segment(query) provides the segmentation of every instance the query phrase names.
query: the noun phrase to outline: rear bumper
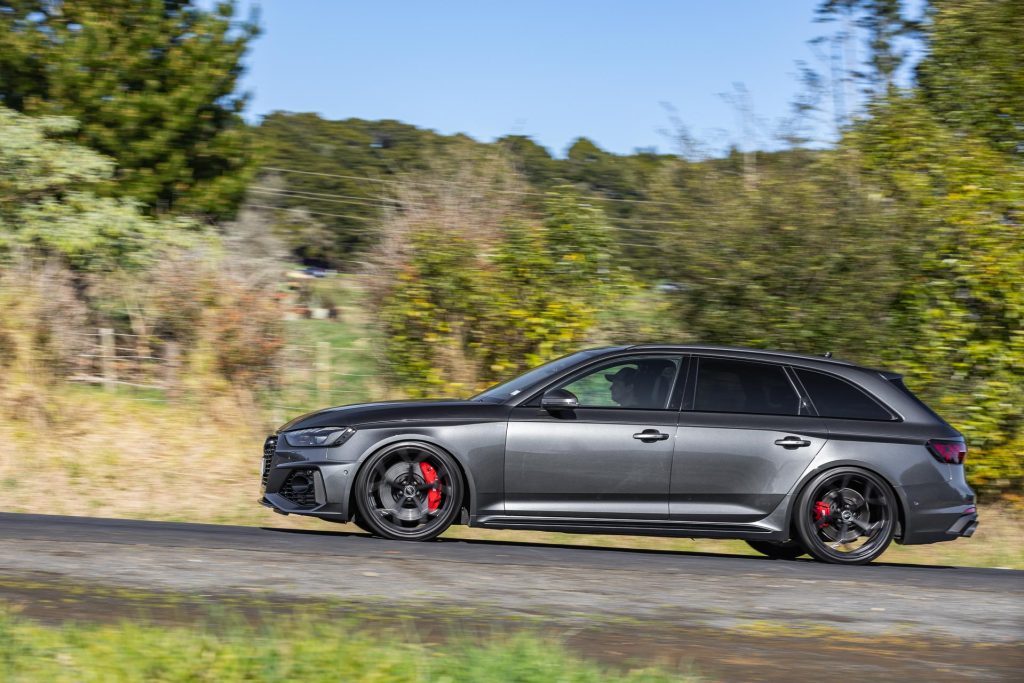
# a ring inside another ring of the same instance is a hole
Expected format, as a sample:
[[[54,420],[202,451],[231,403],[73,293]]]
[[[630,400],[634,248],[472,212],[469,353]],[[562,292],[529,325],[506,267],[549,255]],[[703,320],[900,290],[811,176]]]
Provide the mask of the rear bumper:
[[[955,540],[972,535],[977,527],[978,518],[974,491],[964,481],[962,467],[957,467],[957,472],[946,482],[904,486],[900,491],[905,505],[905,525],[903,537],[898,541],[905,545],[923,544]]]
[[[933,515],[928,521],[928,526],[924,528],[919,527],[915,530],[912,526],[909,532],[901,542],[905,545],[923,544],[955,540],[959,538],[970,538],[975,532],[979,524],[978,514],[972,506],[964,510],[953,511],[945,515]]]
[[[959,519],[947,530],[946,534],[956,537],[972,537],[979,524],[977,512],[970,514],[965,514]]]

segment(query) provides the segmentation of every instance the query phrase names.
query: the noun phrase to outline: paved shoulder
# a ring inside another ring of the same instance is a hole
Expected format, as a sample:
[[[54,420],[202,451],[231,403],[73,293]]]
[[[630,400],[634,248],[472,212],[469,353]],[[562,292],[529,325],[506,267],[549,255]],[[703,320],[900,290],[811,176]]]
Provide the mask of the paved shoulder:
[[[287,552],[340,557],[372,557],[387,553],[440,561],[483,564],[537,566],[566,566],[697,574],[743,575],[748,573],[830,581],[871,581],[881,585],[903,585],[921,588],[975,588],[1024,595],[1024,571],[946,566],[898,565],[881,562],[859,567],[832,566],[811,561],[781,562],[755,556],[611,548],[599,548],[546,544],[443,539],[432,543],[413,544],[372,538],[364,534],[345,531],[314,531],[279,528],[147,521],[141,520],[0,513],[0,538],[82,542],[275,552]]]

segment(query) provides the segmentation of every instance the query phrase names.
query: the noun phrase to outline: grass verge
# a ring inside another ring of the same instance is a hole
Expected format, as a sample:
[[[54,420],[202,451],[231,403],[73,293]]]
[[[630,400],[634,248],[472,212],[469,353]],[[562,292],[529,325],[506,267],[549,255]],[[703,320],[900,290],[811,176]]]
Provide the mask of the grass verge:
[[[140,623],[44,625],[0,613],[0,678],[10,682],[119,681],[387,681],[395,683],[437,681],[492,681],[532,683],[610,681],[644,682],[691,681],[695,679],[656,668],[617,670],[573,655],[563,646],[525,633],[477,642],[447,642],[443,647],[408,639],[408,634],[396,633],[375,638],[361,632],[358,622],[323,623],[295,620],[257,628],[238,622],[191,628]]]

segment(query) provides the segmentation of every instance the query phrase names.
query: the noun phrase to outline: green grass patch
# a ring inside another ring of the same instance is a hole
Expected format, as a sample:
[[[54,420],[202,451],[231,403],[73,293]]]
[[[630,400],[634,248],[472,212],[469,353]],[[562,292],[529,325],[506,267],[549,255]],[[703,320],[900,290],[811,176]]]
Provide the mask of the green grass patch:
[[[184,681],[305,681],[445,682],[490,681],[536,683],[609,681],[648,682],[695,680],[689,676],[653,667],[628,670],[607,667],[574,655],[561,644],[524,633],[475,641],[469,638],[437,644],[417,641],[412,628],[388,633],[366,634],[355,621],[326,624],[300,621],[275,622],[273,626],[255,627],[236,621],[195,628],[128,622],[103,625],[66,624],[53,627],[0,613],[0,680],[13,682],[34,681],[61,682]]]

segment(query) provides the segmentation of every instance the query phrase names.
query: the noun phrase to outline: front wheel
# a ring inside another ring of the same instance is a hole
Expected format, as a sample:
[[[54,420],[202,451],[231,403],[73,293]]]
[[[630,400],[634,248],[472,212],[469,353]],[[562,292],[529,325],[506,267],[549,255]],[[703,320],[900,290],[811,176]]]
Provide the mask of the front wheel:
[[[357,508],[357,522],[372,534],[395,540],[428,541],[436,538],[452,524],[460,510],[463,494],[461,475],[453,458],[441,449],[422,443],[399,443],[387,447],[371,456],[360,469],[354,484],[353,494]]]
[[[746,540],[747,544],[755,550],[773,559],[788,560],[796,559],[807,552],[805,548],[797,541],[792,540],[784,542],[772,542],[766,541]]]
[[[813,479],[800,495],[795,513],[796,528],[801,542],[810,554],[821,561],[839,564],[863,564],[874,560],[884,552],[892,540],[895,532],[897,516],[895,497],[887,483],[873,473],[855,467],[843,467],[824,472]]]
[[[352,523],[359,529],[364,532],[372,534],[374,532],[367,527],[366,523],[362,520],[358,512],[355,512],[350,520],[340,520],[329,517],[319,517],[321,520],[337,524],[343,524]]]

